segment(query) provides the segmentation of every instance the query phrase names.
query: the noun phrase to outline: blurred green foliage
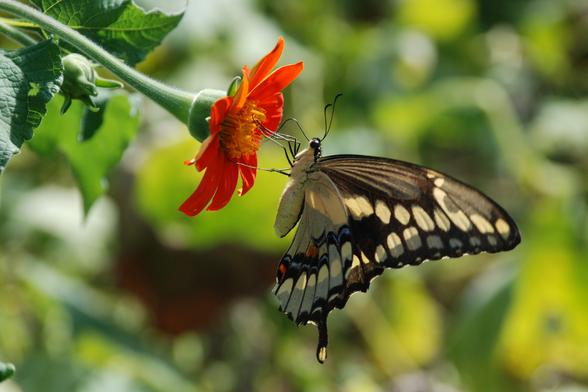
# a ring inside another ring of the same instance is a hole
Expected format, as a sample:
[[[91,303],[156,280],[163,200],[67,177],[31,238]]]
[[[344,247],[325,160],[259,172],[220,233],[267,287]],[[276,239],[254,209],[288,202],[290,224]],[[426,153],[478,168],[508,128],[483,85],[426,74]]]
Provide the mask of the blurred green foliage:
[[[354,295],[343,311],[335,311],[330,321],[330,354],[325,366],[314,362],[315,328],[295,326],[280,313],[270,293],[273,271],[289,240],[274,238],[272,226],[278,198],[286,178],[260,170],[257,184],[246,197],[236,197],[225,210],[188,219],[176,209],[195,188],[200,175],[181,162],[192,158],[199,147],[175,121],[147,102],[141,103],[139,133],[114,173],[110,155],[119,156],[134,136],[139,119],[124,95],[110,102],[100,131],[88,141],[78,142],[82,108],[74,105],[69,114],[45,118],[31,150],[14,161],[2,181],[2,206],[0,214],[0,359],[15,363],[19,372],[0,387],[12,391],[177,391],[206,390],[471,391],[588,390],[588,258],[587,115],[588,3],[571,0],[490,1],[486,0],[311,1],[303,0],[225,2],[191,2],[181,25],[157,51],[141,64],[141,69],[187,89],[224,88],[243,64],[251,64],[283,34],[287,40],[283,63],[305,60],[305,72],[287,92],[285,113],[299,120],[309,135],[322,135],[322,107],[342,91],[332,131],[325,143],[325,153],[379,154],[425,164],[474,184],[506,207],[520,225],[524,242],[513,252],[432,263],[383,274],[366,294]],[[90,171],[110,180],[111,190],[84,217],[81,199],[72,185]],[[261,167],[285,167],[279,148],[267,143],[261,153]],[[42,157],[45,143],[56,143],[62,156]],[[168,11],[180,10],[184,1],[167,3]],[[294,125],[284,130],[302,138]]]
[[[58,97],[50,103],[48,112],[41,125],[36,131],[35,138],[30,142],[30,147],[41,156],[50,157],[58,152],[66,156],[71,166],[83,196],[84,211],[88,212],[92,205],[107,189],[105,177],[121,159],[123,153],[130,142],[135,136],[139,122],[138,110],[132,107],[133,103],[125,96],[120,95],[112,97],[102,110],[104,110],[103,124],[99,128],[105,132],[98,132],[96,136],[88,140],[83,140],[80,130],[82,123],[82,117],[85,113],[83,106],[79,104],[66,114],[61,115],[59,109],[62,104],[63,97]]]
[[[15,371],[14,365],[10,364],[0,363],[0,382],[4,381],[9,378],[12,377]]]
[[[144,165],[137,171],[136,186],[136,205],[148,222],[159,229],[162,235],[186,248],[197,247],[204,248],[218,246],[229,239],[249,245],[261,250],[280,250],[284,242],[274,235],[273,225],[276,210],[271,201],[278,199],[287,179],[283,176],[260,174],[253,189],[243,198],[235,197],[227,207],[213,214],[202,214],[194,218],[178,215],[178,207],[194,189],[201,177],[192,166],[183,166],[181,161],[192,159],[196,152],[193,139],[187,137],[171,145],[158,148],[151,152]],[[278,155],[272,149],[265,157],[265,164],[269,167],[284,167],[283,155]],[[169,194],[165,198],[161,198],[161,189],[165,189]],[[234,217],[238,217],[239,224],[235,225]],[[254,226],[256,230],[245,230]]]

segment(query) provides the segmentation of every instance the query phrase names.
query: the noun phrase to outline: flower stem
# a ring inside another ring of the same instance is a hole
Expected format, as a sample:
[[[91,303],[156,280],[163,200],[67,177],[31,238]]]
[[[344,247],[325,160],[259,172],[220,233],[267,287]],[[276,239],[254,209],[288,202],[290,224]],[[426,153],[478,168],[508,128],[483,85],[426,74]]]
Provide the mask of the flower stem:
[[[39,11],[31,7],[13,0],[0,0],[0,10],[4,11],[33,22],[46,31],[55,35],[77,48],[83,54],[99,63],[125,82],[157,103],[168,111],[185,124],[188,122],[190,110],[195,94],[177,89],[150,78],[125,64],[119,59],[112,55],[95,43],[76,31]]]
[[[2,22],[16,28],[21,28],[34,30],[38,30],[39,28],[40,27],[33,23],[20,20],[12,19],[13,18],[0,17],[0,22]]]
[[[0,33],[8,37],[12,40],[24,46],[34,45],[38,42],[28,35],[14,27],[6,23],[2,20],[0,20]]]

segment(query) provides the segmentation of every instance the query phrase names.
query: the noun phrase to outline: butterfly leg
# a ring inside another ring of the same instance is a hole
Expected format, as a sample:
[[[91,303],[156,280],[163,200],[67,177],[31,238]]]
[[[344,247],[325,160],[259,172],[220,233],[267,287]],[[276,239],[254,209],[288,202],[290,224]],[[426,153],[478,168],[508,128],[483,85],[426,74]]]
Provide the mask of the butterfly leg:
[[[317,352],[316,354],[318,362],[322,364],[326,360],[327,356],[328,335],[327,328],[327,322],[326,317],[323,316],[317,323],[318,333],[318,339]]]
[[[290,158],[288,154],[288,152],[285,147],[282,146],[284,152],[288,162],[291,168],[293,165],[293,163]],[[288,144],[290,151],[293,152],[290,146],[292,145]]]

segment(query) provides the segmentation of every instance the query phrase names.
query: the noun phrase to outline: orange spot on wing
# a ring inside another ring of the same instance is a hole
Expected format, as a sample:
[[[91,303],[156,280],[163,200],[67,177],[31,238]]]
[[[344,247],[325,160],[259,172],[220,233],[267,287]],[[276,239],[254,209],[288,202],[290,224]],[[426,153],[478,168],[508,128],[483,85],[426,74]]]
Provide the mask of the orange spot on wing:
[[[313,244],[309,246],[310,247],[306,250],[306,254],[305,255],[309,258],[316,258],[318,255],[319,249]]]
[[[280,263],[279,265],[278,272],[278,281],[280,281],[280,283],[283,279],[287,270],[287,268],[285,264],[284,263]]]

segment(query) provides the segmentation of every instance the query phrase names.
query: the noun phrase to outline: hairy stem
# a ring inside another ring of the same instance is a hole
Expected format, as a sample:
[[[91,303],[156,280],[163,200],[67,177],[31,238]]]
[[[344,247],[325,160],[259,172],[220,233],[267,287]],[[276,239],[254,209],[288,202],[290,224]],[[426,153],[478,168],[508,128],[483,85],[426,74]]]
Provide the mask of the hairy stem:
[[[2,20],[0,20],[0,33],[8,37],[14,41],[24,46],[34,45],[37,41],[28,35],[14,27],[6,23]]]
[[[33,30],[38,29],[40,27],[33,23],[20,20],[12,19],[13,18],[0,17],[0,22],[2,22],[16,28],[21,28]]]
[[[171,87],[148,77],[125,64],[119,59],[112,55],[95,43],[76,31],[39,11],[31,7],[13,0],[0,0],[0,10],[28,20],[36,24],[46,31],[57,36],[75,47],[82,53],[105,67],[122,80],[160,105],[184,123],[188,122],[191,104],[194,98],[194,94]]]

